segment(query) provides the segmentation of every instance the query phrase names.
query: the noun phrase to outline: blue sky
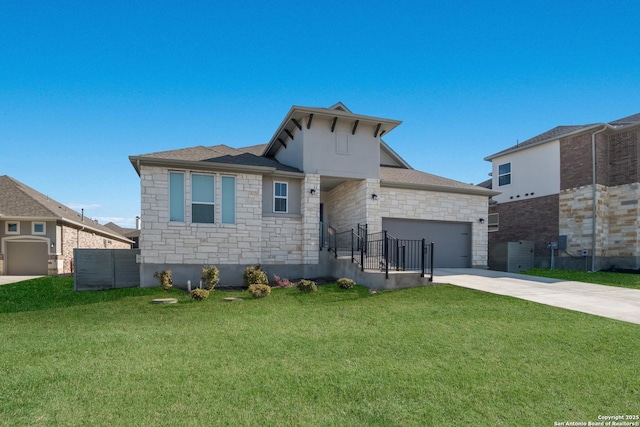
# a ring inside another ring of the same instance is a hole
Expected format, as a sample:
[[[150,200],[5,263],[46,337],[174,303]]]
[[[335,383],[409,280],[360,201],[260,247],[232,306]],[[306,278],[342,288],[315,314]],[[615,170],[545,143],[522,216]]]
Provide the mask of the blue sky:
[[[400,120],[404,122],[384,139],[416,169],[469,183],[487,180],[490,164],[482,158],[557,126],[609,121],[640,112],[640,3],[636,1],[543,1],[529,2],[423,1],[221,2],[175,1],[2,1],[0,7],[0,174],[10,176],[104,223],[111,221],[131,227],[140,211],[139,180],[127,156],[197,145],[225,144],[236,147],[267,143],[291,105],[327,107],[341,101],[356,113]]]

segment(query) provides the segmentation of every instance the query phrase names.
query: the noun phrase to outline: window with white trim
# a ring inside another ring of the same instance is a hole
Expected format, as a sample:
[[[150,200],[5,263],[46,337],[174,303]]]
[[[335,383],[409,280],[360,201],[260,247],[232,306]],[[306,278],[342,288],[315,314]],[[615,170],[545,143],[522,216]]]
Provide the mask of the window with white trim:
[[[288,182],[278,182],[277,180],[274,184],[274,212],[287,213],[288,211]]]
[[[169,172],[169,220],[172,222],[185,222],[185,174],[182,172]]]
[[[8,234],[20,234],[20,224],[19,222],[15,222],[7,221],[5,227],[5,233]]]
[[[46,233],[46,223],[44,222],[32,222],[32,234],[35,235],[45,235]]]
[[[504,163],[506,164],[499,165],[498,168],[498,184],[499,186],[508,185],[511,183],[511,163]]]
[[[215,220],[215,175],[196,174],[192,174],[192,222],[196,223],[213,224]]]

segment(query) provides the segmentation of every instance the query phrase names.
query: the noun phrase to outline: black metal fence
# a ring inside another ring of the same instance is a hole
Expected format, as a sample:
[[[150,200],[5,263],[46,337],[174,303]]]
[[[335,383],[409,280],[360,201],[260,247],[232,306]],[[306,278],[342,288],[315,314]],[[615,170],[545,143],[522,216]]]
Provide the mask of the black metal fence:
[[[338,233],[329,228],[329,250],[337,256],[350,256],[352,261],[359,264],[362,270],[376,270],[385,272],[387,279],[390,271],[421,271],[421,277],[429,276],[429,280],[433,281],[433,260],[434,246],[433,242],[427,243],[425,239],[418,240],[400,239],[393,237],[385,231],[368,234],[366,226],[358,225],[357,231],[353,230]]]

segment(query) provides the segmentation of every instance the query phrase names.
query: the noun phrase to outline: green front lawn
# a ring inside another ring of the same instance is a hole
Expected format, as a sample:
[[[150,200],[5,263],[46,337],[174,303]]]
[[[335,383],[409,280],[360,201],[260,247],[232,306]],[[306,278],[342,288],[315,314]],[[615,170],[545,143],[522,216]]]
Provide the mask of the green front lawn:
[[[621,273],[611,272],[593,272],[570,270],[532,269],[521,272],[524,274],[559,279],[567,281],[574,281],[591,283],[630,288],[636,289],[640,289],[640,274]]]
[[[343,290],[334,285],[320,286],[318,293],[302,293],[295,289],[275,289],[266,299],[222,302],[223,296],[249,296],[246,292],[213,292],[208,300],[195,302],[179,291],[170,292],[180,303],[162,306],[151,304],[151,298],[168,296],[157,288],[73,293],[71,278],[46,278],[0,287],[0,425],[89,425],[122,426],[163,425],[392,426],[396,425],[553,426],[554,422],[597,421],[599,415],[640,413],[640,326],[446,285],[438,285],[370,295],[364,287]]]

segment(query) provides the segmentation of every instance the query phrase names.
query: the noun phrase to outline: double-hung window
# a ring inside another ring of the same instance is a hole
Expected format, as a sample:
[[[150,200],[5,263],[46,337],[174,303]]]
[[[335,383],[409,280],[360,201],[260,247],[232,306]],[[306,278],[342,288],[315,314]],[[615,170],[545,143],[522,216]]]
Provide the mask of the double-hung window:
[[[287,213],[288,211],[288,183],[284,182],[279,182],[275,181],[274,184],[274,212]]]
[[[511,183],[511,163],[506,163],[498,166],[498,182],[499,186],[507,185]]]
[[[221,206],[222,210],[221,217],[221,222],[224,224],[235,224],[236,186],[236,179],[232,176],[222,176],[221,181],[222,185]]]
[[[214,223],[215,217],[215,176],[211,175],[197,174],[192,174],[192,223]]]

